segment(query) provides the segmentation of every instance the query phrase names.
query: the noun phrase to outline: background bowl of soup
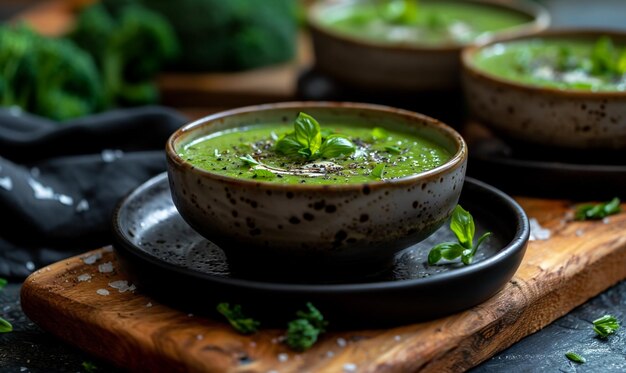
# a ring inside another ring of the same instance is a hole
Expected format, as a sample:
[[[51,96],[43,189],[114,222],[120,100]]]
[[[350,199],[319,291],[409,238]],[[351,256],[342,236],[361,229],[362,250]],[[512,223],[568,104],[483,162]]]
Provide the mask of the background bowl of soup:
[[[526,35],[546,28],[549,23],[548,12],[534,3],[521,0],[511,1],[489,0],[375,0],[322,0],[312,5],[307,12],[313,43],[316,68],[340,81],[359,87],[370,89],[409,90],[417,91],[432,90],[448,91],[458,87],[460,72],[460,51],[464,46],[517,35]]]
[[[626,149],[626,32],[591,30],[559,30],[544,32],[536,36],[518,38],[467,49],[463,54],[465,95],[469,110],[474,117],[505,137],[541,145],[559,147],[565,149],[594,149],[613,150]]]
[[[187,125],[175,132],[167,143],[168,174],[174,202],[182,217],[198,232],[224,249],[230,260],[254,265],[271,263],[288,268],[338,268],[350,272],[357,268],[382,267],[399,251],[427,237],[445,222],[457,203],[463,183],[468,151],[461,136],[443,123],[416,113],[377,105],[342,103],[295,102],[246,107],[212,115]],[[320,122],[323,141],[339,136],[350,139],[357,149],[353,154],[307,160],[297,155],[279,156],[276,151],[276,142],[294,129],[294,121],[303,111]]]

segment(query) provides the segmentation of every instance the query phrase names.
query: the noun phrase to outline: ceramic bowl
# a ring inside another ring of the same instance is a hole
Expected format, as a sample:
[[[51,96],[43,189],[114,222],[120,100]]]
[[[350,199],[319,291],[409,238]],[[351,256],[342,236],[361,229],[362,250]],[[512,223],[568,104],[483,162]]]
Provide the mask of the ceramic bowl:
[[[223,248],[229,259],[245,263],[270,262],[297,268],[314,266],[352,268],[369,264],[377,268],[392,260],[395,253],[427,237],[446,221],[458,200],[464,180],[467,157],[466,143],[457,132],[440,122],[416,113],[377,105],[342,103],[295,102],[246,107],[212,115],[182,127],[171,136],[166,145],[169,181],[174,202],[181,215],[196,231]],[[252,124],[291,123],[302,110],[324,123],[344,123],[357,126],[388,128],[415,134],[431,140],[453,154],[450,160],[437,168],[411,176],[362,184],[326,185],[288,185],[222,176],[195,167],[179,156],[179,150],[187,144],[208,134]]]
[[[372,90],[381,89],[399,91],[449,91],[458,88],[460,79],[460,53],[463,45],[425,46],[379,42],[345,35],[334,30],[319,20],[331,13],[338,12],[359,0],[321,0],[308,8],[308,22],[312,37],[316,68],[338,80],[353,86]],[[523,25],[487,34],[474,42],[481,43],[513,36],[531,34],[548,27],[550,20],[548,13],[541,7],[534,3],[523,0],[508,1],[502,0],[468,0],[475,3],[506,9],[527,15],[533,20]],[[423,0],[433,1],[466,2],[462,0]]]
[[[565,149],[591,149],[613,150],[626,149],[626,92],[600,92],[547,88],[501,78],[477,67],[473,62],[476,55],[481,50],[495,44],[491,43],[484,46],[468,48],[463,53],[463,84],[468,108],[472,116],[504,137],[545,146],[559,147]],[[507,41],[539,38],[544,39],[566,39],[594,41],[604,35],[610,36],[617,44],[626,45],[626,32],[595,30],[556,30],[541,33],[531,37],[514,38]]]

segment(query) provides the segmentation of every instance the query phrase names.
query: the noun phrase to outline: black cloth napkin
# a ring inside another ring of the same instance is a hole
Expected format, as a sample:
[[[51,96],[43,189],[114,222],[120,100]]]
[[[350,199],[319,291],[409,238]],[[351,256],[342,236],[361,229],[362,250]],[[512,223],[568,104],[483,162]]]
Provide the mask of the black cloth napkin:
[[[112,212],[119,199],[152,176],[165,170],[165,143],[170,134],[186,122],[186,118],[176,111],[160,107],[143,107],[131,109],[122,109],[60,123],[51,121],[12,109],[0,109],[0,277],[23,278],[39,267],[72,255],[110,243],[110,220]]]

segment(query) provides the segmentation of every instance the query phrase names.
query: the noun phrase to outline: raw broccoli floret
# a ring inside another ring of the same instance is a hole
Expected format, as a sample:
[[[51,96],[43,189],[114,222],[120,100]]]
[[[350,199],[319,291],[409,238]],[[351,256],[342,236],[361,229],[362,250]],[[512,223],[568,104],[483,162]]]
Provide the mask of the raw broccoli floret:
[[[180,41],[183,58],[178,59],[171,69],[187,71],[235,70],[247,69],[286,61],[294,57],[297,31],[296,1],[292,0],[159,0],[140,0],[143,5],[160,13],[170,21]]]
[[[56,120],[64,120],[89,114],[98,109],[101,103],[101,86],[98,71],[89,55],[67,40],[48,38],[41,36],[24,26],[13,27],[5,26],[0,28],[0,64],[2,105],[7,106],[16,105],[27,111]]]
[[[68,36],[88,51],[96,60],[104,79],[105,96],[106,106],[131,106],[155,103],[159,96],[154,79],[166,62],[176,57],[178,53],[178,44],[173,30],[164,17],[139,5],[136,1],[128,0],[108,1],[91,6],[80,13],[74,29]]]

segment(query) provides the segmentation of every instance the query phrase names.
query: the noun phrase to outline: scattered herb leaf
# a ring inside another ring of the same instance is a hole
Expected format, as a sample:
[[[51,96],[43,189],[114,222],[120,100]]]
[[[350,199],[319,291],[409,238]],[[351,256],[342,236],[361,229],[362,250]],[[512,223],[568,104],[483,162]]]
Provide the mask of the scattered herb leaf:
[[[615,47],[610,37],[604,35],[597,40],[594,46],[590,57],[592,65],[592,73],[598,75],[617,72],[617,60],[615,57],[616,52]]]
[[[88,361],[84,361],[83,363],[82,361],[82,366],[85,372],[89,373],[93,373],[97,371],[98,368],[97,367],[94,363]]]
[[[605,338],[614,333],[618,330],[620,326],[618,320],[614,316],[610,315],[606,315],[593,321],[593,329],[600,337]]]
[[[217,311],[227,318],[232,327],[239,332],[243,334],[250,334],[256,332],[261,323],[251,318],[246,317],[243,313],[240,305],[233,305],[232,309],[229,304],[229,303],[221,303],[217,305]]]
[[[576,208],[575,217],[576,220],[596,220],[605,218],[606,216],[619,213],[621,211],[620,204],[621,203],[619,198],[615,197],[611,201],[604,203],[594,204],[587,204],[581,205]]]
[[[245,162],[243,163],[250,166],[259,165],[259,162],[250,155],[248,153],[247,155],[238,158]]]
[[[478,249],[485,239],[491,235],[491,232],[486,232],[480,237],[475,246],[473,243],[475,232],[475,225],[471,214],[459,205],[457,205],[453,212],[450,224],[450,228],[454,233],[459,243],[451,242],[447,242],[439,244],[433,247],[429,253],[428,258],[428,265],[436,265],[442,258],[448,260],[453,260],[460,257],[463,264],[467,265],[471,264]]]
[[[419,16],[418,5],[418,0],[385,0],[381,9],[381,15],[387,22],[395,24],[413,24],[417,22]]]
[[[8,283],[8,281],[6,279],[2,278],[0,278],[0,290],[4,288]]]
[[[381,164],[376,165],[372,171],[371,170],[371,175],[376,178],[382,180],[384,175],[386,165],[383,163],[379,163]]]
[[[567,352],[565,355],[569,360],[573,362],[582,364],[586,362],[586,359],[582,356],[574,352]]]
[[[388,137],[388,133],[382,128],[378,127],[376,127],[372,129],[372,136],[374,140],[382,139]]]
[[[284,155],[301,156],[309,160],[321,157],[328,158],[336,157],[353,153],[356,148],[350,140],[343,136],[330,134],[327,130],[322,131],[318,122],[310,115],[300,112],[294,123],[294,132],[283,135],[276,143],[275,147],[275,151]],[[325,137],[321,136],[324,131]]]
[[[12,324],[3,318],[0,317],[0,333],[5,333],[13,331],[13,327]]]
[[[388,152],[394,154],[400,154],[402,151],[399,147],[395,146],[386,146],[385,149]]]
[[[276,174],[268,170],[264,169],[255,169],[254,172],[254,177],[265,178],[272,178],[276,177]]]
[[[312,347],[316,342],[320,334],[326,331],[328,323],[324,318],[320,311],[310,303],[306,304],[308,311],[298,311],[296,315],[298,318],[288,323],[288,327],[287,331],[286,340],[287,345],[296,351],[304,351]]]

